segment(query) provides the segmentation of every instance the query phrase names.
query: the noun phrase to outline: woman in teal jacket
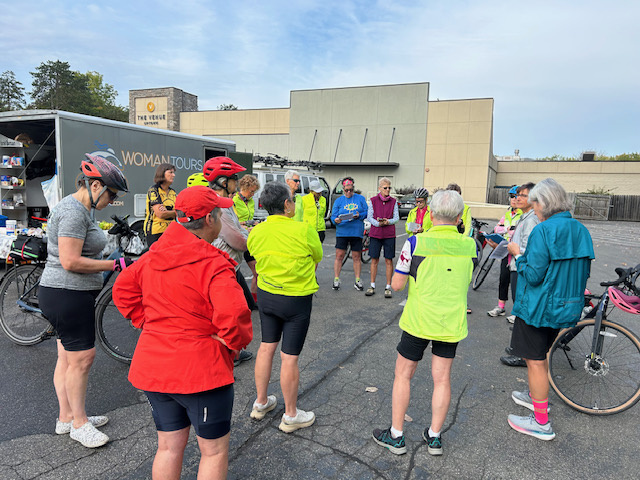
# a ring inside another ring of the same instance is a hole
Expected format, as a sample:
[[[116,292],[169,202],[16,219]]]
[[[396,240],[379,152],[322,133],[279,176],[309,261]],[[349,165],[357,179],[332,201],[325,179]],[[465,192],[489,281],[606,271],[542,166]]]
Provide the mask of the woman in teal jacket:
[[[529,392],[512,392],[512,399],[518,404],[533,410],[534,414],[528,417],[509,415],[508,422],[516,431],[544,440],[552,440],[555,436],[548,418],[548,393],[549,389],[547,353],[560,328],[574,326],[580,318],[584,303],[584,292],[594,254],[592,240],[587,229],[570,215],[571,205],[562,186],[552,179],[547,178],[536,185],[529,193],[529,200],[541,222],[532,231],[528,239],[526,251],[521,255],[518,244],[511,242],[508,247],[510,253],[515,256],[518,275],[516,300],[512,312],[516,317],[511,342],[512,353],[524,358],[528,367]]]

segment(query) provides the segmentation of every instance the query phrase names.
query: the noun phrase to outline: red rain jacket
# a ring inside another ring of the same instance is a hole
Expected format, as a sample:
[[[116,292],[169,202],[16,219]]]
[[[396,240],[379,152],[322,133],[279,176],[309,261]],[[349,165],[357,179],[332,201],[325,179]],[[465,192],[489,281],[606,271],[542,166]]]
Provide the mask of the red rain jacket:
[[[113,288],[113,298],[120,312],[142,331],[133,357],[128,380],[138,389],[156,392],[185,394],[206,391],[233,383],[233,350],[243,349],[252,339],[251,313],[235,276],[235,262],[225,253],[191,233],[175,221],[143,257],[119,274]],[[228,347],[211,337],[214,333],[225,341]]]

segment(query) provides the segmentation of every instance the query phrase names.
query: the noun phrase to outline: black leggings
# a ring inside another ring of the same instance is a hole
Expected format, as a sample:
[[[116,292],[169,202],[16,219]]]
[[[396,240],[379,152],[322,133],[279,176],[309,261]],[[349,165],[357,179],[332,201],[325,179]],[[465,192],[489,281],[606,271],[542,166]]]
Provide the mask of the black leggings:
[[[508,293],[510,282],[510,271],[508,265],[508,256],[501,260],[500,266],[499,287],[499,291],[498,296],[499,300],[508,300]],[[513,300],[513,294],[512,297]]]

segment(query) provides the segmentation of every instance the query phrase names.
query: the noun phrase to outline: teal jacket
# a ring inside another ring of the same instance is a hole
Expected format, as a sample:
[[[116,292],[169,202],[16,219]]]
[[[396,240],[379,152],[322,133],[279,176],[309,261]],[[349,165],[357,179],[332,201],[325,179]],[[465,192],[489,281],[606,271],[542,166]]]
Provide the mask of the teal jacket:
[[[591,261],[594,257],[593,243],[589,231],[568,212],[559,212],[537,225],[529,235],[526,251],[516,261],[518,275],[516,299],[512,313],[534,327],[564,328],[573,326],[579,320],[584,304],[584,292],[590,272]]]

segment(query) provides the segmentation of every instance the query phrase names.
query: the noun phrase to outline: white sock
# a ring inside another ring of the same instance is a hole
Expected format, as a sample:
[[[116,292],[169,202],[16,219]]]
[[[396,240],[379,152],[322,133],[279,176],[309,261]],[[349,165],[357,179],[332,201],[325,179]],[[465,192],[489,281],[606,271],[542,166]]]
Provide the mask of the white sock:
[[[293,417],[291,417],[285,414],[284,416],[286,420],[293,420],[296,416],[297,418],[297,413],[298,413],[296,409],[296,415]]]
[[[403,435],[403,431],[399,431],[397,430],[392,426],[391,426],[390,430],[392,438],[398,438],[402,436]]]
[[[386,287],[387,290],[391,290],[391,285],[389,284],[387,284]]]
[[[430,437],[434,437],[439,438],[440,436],[440,432],[435,433],[431,428],[431,426],[428,431],[429,438]]]
[[[371,282],[371,287],[375,289],[375,282]]]

